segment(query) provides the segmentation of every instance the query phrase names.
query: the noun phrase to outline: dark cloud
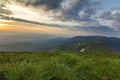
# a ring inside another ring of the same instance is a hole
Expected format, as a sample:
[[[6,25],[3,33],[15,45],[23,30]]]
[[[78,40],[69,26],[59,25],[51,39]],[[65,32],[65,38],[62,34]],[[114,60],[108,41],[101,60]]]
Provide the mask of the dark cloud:
[[[101,12],[99,18],[103,20],[106,20],[111,22],[112,26],[117,28],[120,29],[120,10],[113,10],[111,11],[107,11]]]
[[[120,21],[120,11],[105,11],[101,13],[99,17],[99,18],[107,20],[116,20]]]
[[[88,32],[95,34],[103,35],[106,34],[111,34],[116,32],[114,29],[110,28],[108,27],[110,26],[99,25],[97,26],[80,26],[82,27],[79,26],[72,29],[74,30],[78,30]]]
[[[60,8],[61,6],[61,2],[64,0],[17,0],[18,2],[22,2],[23,3],[27,6],[31,5],[32,6],[46,6],[48,10],[51,9],[49,10]]]
[[[72,21],[70,20],[83,21],[93,21],[92,16],[94,15],[98,8],[100,8],[101,3],[99,2],[98,2],[91,0],[16,0],[17,4],[18,2],[23,4],[27,6],[31,6],[35,7],[39,9],[39,8],[43,8],[40,6],[46,6],[46,9],[49,10],[53,10],[57,12],[57,11],[61,11],[62,13],[62,15],[57,15],[59,16],[54,15],[53,17],[54,17],[61,20],[67,20]],[[6,12],[7,14],[11,12],[7,10],[8,11],[3,11],[1,8],[0,12],[3,13],[1,12]],[[71,2],[70,4],[66,4],[64,3],[68,2],[71,1]],[[68,7],[63,7],[62,3],[63,4],[64,4]],[[9,0],[9,2],[12,2],[12,0]],[[54,14],[53,12],[52,14]]]
[[[18,18],[10,17],[6,15],[0,14],[0,19],[11,20],[13,20],[19,22],[30,23],[31,24],[42,25],[51,27],[55,27],[68,28],[64,26],[63,25],[55,24],[50,24],[37,22],[23,19]]]
[[[0,13],[3,14],[9,15],[13,13],[11,12],[8,10],[7,10],[0,8]]]
[[[100,13],[99,18],[108,20],[111,19],[111,15],[110,17],[111,13],[110,11],[104,11]]]
[[[63,15],[57,16],[53,16],[55,17],[59,18],[57,19],[69,20],[86,21],[92,21],[93,19],[91,18],[95,13],[100,6],[102,4],[99,2],[90,0],[18,0],[16,1],[25,4],[23,5],[29,6],[33,6],[39,8],[41,8],[37,6],[46,6],[46,9],[49,10],[53,10],[57,11],[61,10],[62,14]],[[71,3],[69,4],[65,4],[66,2],[70,2],[71,1]],[[62,3],[63,4],[64,4],[68,7],[63,7]]]
[[[12,14],[12,12],[8,10],[4,9],[5,5],[5,3],[8,1],[6,0],[4,1],[6,1],[6,2],[2,2],[0,0],[0,14],[4,14],[8,15]]]
[[[101,3],[100,2],[96,2],[91,0],[72,0],[72,2],[70,2],[75,4],[72,4],[68,5],[72,7],[68,9],[65,9],[65,6],[63,9],[63,13],[65,18],[70,19],[81,21],[91,21],[92,20],[91,16],[92,17],[100,6]]]
[[[108,27],[109,26],[104,26],[103,25],[99,26],[95,26],[85,27],[83,28],[84,30],[93,32],[102,34],[106,33],[110,33],[115,32],[115,30]]]

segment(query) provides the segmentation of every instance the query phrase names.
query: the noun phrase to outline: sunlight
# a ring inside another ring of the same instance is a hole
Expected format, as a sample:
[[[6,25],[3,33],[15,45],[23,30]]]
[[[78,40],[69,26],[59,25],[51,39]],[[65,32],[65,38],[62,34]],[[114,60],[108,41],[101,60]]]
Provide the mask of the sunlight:
[[[7,26],[7,24],[0,23],[0,30],[3,30],[7,29],[8,24]]]
[[[6,28],[4,27],[5,25],[4,24],[0,24],[0,29]]]
[[[0,30],[6,30],[10,29],[10,27],[13,23],[12,22],[14,21],[2,20],[1,18],[0,23]]]

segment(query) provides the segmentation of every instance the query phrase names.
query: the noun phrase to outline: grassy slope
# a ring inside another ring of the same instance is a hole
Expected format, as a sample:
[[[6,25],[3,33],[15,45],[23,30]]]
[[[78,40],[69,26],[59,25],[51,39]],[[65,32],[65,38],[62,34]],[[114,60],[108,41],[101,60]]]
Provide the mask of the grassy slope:
[[[117,53],[117,51],[116,51],[109,46],[102,42],[98,41],[89,41],[85,42],[79,42],[75,43],[77,42],[68,44],[60,45],[59,45],[51,49],[50,52],[62,52],[60,53],[65,52],[74,52],[72,53],[76,52],[79,52],[83,49],[85,49],[84,52],[95,53]]]
[[[112,54],[99,54],[81,53],[0,53],[0,80],[120,80],[120,55]]]

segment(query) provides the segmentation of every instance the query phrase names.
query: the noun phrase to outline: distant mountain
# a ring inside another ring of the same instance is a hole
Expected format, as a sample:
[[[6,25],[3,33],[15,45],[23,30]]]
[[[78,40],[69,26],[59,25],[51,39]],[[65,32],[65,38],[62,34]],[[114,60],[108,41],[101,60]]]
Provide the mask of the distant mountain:
[[[0,45],[0,51],[31,51],[46,52],[98,52],[96,53],[102,52],[106,52],[104,53],[109,52],[109,53],[112,52],[120,52],[120,38],[111,37],[99,36],[74,36],[76,37],[68,38],[58,38],[52,39],[41,41],[37,40],[36,42],[27,42],[29,41],[23,42],[15,42],[10,44]]]
[[[97,40],[94,41],[90,40],[92,41],[79,42],[66,44],[58,45],[56,46],[50,50],[48,51],[53,52],[79,52],[83,53],[84,52],[97,53],[116,53],[116,51],[112,48],[104,43],[100,41],[95,41]]]
[[[98,52],[96,53],[102,52],[103,54],[103,52],[107,53],[110,52],[108,53],[116,52],[120,52],[120,39],[118,38],[112,37],[98,36],[78,36],[74,37],[63,40],[63,43],[62,43],[58,45],[57,45],[50,50],[50,51],[55,52]]]

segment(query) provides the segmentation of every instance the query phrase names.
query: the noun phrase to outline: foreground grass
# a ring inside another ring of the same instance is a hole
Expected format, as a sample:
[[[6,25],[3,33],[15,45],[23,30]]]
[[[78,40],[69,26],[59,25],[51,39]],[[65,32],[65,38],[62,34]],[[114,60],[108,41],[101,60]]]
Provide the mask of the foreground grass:
[[[28,52],[21,53],[10,52],[6,53],[0,53],[0,80],[120,80],[120,57],[119,55],[111,54],[99,54],[81,53],[26,53]]]

